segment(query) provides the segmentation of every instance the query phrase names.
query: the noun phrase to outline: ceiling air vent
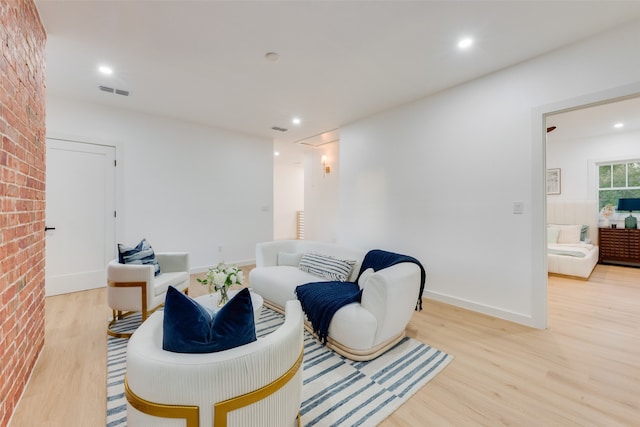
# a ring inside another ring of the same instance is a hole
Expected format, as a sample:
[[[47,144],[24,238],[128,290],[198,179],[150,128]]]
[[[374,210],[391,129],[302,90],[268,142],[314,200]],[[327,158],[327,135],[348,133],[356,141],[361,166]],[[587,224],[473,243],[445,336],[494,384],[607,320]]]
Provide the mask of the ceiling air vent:
[[[129,96],[129,91],[119,89],[115,89],[110,87],[104,86],[99,86],[99,88],[101,91],[118,94],[118,95]]]
[[[276,126],[273,126],[272,129],[273,130],[281,132],[285,132],[289,129]]]

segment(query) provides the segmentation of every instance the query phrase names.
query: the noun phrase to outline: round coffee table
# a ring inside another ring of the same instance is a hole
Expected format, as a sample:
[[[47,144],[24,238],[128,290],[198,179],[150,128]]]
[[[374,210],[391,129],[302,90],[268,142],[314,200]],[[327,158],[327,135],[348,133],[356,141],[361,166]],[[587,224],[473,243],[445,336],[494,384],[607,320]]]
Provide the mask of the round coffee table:
[[[204,307],[212,311],[214,315],[222,308],[218,306],[220,298],[220,292],[215,292],[211,294],[207,294],[194,298],[195,301]],[[255,322],[257,325],[263,305],[263,298],[258,294],[250,290],[250,294],[254,313]],[[241,290],[229,290],[228,292],[229,300]]]

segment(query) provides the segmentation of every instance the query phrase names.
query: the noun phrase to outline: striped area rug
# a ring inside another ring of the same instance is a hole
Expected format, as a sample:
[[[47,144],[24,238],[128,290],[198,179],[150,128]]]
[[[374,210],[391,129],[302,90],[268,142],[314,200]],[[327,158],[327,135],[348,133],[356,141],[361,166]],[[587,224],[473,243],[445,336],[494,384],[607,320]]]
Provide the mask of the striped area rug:
[[[341,356],[321,345],[312,335],[305,331],[303,369],[303,393],[301,411],[302,425],[306,427],[319,426],[376,426],[442,370],[453,360],[453,356],[410,338],[405,338],[392,349],[374,360],[366,362],[355,362]],[[123,383],[126,364],[126,350],[127,340],[109,337],[108,342],[107,377],[107,427],[126,427],[126,402]],[[282,315],[265,307],[256,328],[257,336],[263,336],[278,328],[284,319]],[[134,316],[122,323],[122,330],[134,329],[139,325],[140,316]]]

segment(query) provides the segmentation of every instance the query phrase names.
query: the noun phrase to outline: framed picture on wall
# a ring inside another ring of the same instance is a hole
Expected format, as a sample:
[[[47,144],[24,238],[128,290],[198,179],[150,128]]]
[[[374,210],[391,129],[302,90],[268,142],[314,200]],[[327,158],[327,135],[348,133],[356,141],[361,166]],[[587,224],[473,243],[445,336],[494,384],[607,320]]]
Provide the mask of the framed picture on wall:
[[[556,168],[554,169],[547,169],[546,174],[546,195],[557,195],[561,194],[561,168]]]

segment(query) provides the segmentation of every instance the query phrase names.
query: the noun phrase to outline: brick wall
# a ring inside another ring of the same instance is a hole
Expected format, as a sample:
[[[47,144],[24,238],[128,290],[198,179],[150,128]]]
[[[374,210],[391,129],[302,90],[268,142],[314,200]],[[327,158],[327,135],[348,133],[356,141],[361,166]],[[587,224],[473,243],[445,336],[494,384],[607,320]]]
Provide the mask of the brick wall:
[[[44,337],[45,203],[45,49],[46,34],[33,0],[1,0],[0,6],[0,273],[0,426],[6,426],[21,395],[44,343]]]

